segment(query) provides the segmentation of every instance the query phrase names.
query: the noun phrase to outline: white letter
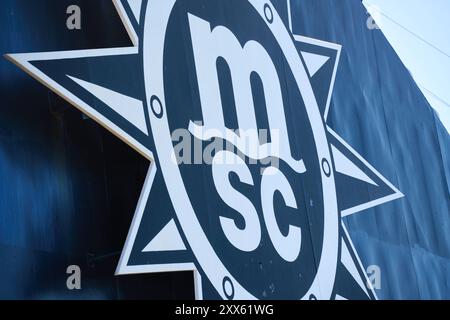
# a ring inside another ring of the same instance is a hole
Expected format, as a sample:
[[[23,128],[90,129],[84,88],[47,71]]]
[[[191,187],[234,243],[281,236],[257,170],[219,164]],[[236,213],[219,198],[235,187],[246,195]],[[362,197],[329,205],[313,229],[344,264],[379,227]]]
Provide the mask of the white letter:
[[[242,251],[249,252],[253,251],[259,246],[261,239],[261,228],[259,218],[256,210],[250,200],[232,187],[229,180],[229,174],[232,172],[236,174],[241,182],[250,185],[254,185],[250,170],[242,159],[233,153],[226,151],[219,151],[213,159],[212,169],[215,186],[218,193],[223,200],[227,205],[241,214],[245,222],[245,229],[239,229],[236,225],[233,219],[220,217],[220,222],[225,235],[233,246]],[[235,158],[234,165],[227,164],[224,159],[231,156]]]
[[[294,194],[290,185],[286,178],[281,171],[273,167],[271,167],[264,170],[261,185],[261,198],[264,217],[267,229],[271,240],[275,248],[281,257],[288,262],[292,262],[296,260],[300,252],[301,246],[301,228],[290,225],[288,235],[285,237],[281,232],[277,224],[274,210],[273,201],[274,195],[276,191],[280,192],[287,206],[291,208],[297,209],[297,205]]]

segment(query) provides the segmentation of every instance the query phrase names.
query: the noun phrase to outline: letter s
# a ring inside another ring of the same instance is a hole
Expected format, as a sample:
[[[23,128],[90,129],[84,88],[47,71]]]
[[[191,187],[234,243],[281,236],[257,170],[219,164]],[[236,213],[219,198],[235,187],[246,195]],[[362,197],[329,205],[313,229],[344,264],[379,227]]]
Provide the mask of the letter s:
[[[229,179],[229,173],[233,172],[237,174],[241,182],[250,185],[254,185],[252,177],[249,169],[245,163],[240,157],[229,151],[220,151],[215,156],[213,160],[212,169],[213,177],[216,189],[220,196],[227,205],[241,214],[245,222],[245,229],[239,229],[232,218],[220,217],[220,221],[224,234],[233,246],[242,251],[249,252],[253,251],[259,246],[261,239],[261,226],[257,212],[251,201],[231,186]]]

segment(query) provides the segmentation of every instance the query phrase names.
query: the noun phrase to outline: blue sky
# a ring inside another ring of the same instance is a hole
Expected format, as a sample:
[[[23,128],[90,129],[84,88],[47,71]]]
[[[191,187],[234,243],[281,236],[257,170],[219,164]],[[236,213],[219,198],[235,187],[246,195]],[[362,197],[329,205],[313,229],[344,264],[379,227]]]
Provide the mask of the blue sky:
[[[450,134],[450,0],[363,0],[379,26],[418,84],[431,105],[436,109],[442,121]]]

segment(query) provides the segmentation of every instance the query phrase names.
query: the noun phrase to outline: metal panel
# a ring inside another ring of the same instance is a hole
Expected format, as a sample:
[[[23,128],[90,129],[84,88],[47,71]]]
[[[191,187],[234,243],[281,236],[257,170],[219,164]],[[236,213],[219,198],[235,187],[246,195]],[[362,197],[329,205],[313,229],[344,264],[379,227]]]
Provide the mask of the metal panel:
[[[0,255],[0,298],[72,298],[122,299],[127,298],[193,298],[192,273],[135,276],[128,278],[117,278],[113,276],[149,163],[124,144],[5,60],[0,59]],[[368,16],[361,2],[353,0],[291,0],[293,31],[298,34],[341,44],[342,52],[327,123],[390,181],[406,195],[403,199],[345,218],[345,223],[364,266],[377,265],[381,271],[381,288],[375,291],[381,299],[450,299],[450,141],[449,136],[404,66],[379,30],[369,30],[366,23]],[[0,53],[45,51],[128,46],[130,42],[111,1],[57,0],[3,0],[0,12]],[[81,291],[68,291],[65,286],[67,265],[80,264],[86,278]],[[65,27],[66,9],[70,4],[79,4],[83,13],[82,31],[70,31]],[[284,0],[273,0],[285,22],[289,19]]]

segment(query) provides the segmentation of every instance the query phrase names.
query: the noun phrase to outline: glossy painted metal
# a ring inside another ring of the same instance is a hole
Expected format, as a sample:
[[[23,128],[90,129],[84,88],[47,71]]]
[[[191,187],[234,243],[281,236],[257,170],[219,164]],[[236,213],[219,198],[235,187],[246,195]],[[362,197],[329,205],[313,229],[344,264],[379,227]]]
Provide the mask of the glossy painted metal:
[[[450,160],[449,156],[450,140],[449,136],[408,72],[379,29],[369,30],[366,26],[368,15],[359,1],[303,0],[292,2],[296,32],[343,45],[341,60],[337,76],[330,114],[330,125],[365,158],[377,168],[406,195],[403,199],[368,210],[364,215],[355,215],[347,219],[346,224],[364,265],[378,265],[381,270],[381,290],[376,290],[380,299],[450,299],[450,199],[449,178]]]
[[[192,273],[115,277],[114,273],[149,164],[124,144],[24,73],[2,58],[0,62],[0,251],[0,299],[34,299],[49,298],[64,299],[193,298]],[[47,1],[5,0],[0,7],[0,53],[43,51],[125,46],[131,43],[115,9],[110,1]],[[69,31],[66,27],[66,8],[71,4],[78,4],[82,9],[82,31]],[[82,272],[82,291],[69,291],[66,287],[66,267],[73,264],[80,265]]]
[[[137,298],[188,298],[193,296],[190,274],[141,275],[130,278],[113,276],[145,175],[148,165],[140,156],[7,61],[2,59],[0,63],[0,273],[0,298],[98,298],[102,299]],[[403,65],[379,30],[369,30],[366,23],[368,16],[360,2],[353,0],[292,0],[293,31],[298,34],[341,44],[343,48],[331,105],[328,124],[406,195],[402,199],[344,219],[364,266],[377,265],[381,271],[381,289],[376,291],[380,299],[450,299],[450,141],[449,136]],[[31,2],[27,0],[4,0],[0,12],[0,53],[45,51],[127,46],[130,41],[111,2],[104,0],[43,0]],[[83,291],[66,290],[66,266],[79,264],[83,271]],[[69,31],[66,27],[66,7],[78,3],[83,13],[82,31]],[[285,0],[273,0],[286,20]]]

